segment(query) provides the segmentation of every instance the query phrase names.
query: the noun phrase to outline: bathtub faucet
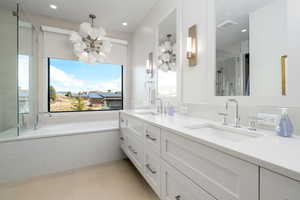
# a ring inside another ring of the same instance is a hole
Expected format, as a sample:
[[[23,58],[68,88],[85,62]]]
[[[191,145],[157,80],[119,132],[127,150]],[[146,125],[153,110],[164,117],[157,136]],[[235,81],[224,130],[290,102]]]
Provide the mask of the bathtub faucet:
[[[33,126],[33,129],[36,130],[37,130],[39,125],[40,119],[40,114],[47,115],[48,115],[49,118],[52,117],[52,114],[48,112],[39,112],[36,116]]]

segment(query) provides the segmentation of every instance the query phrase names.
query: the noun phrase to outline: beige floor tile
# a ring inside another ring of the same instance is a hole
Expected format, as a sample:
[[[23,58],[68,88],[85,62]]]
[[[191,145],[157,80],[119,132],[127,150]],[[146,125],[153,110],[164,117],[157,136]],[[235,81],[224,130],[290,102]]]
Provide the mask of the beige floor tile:
[[[80,169],[58,174],[34,178],[30,180],[18,183],[2,185],[0,185],[0,199],[3,200],[158,200],[158,198],[144,180],[131,163],[127,160],[123,160],[97,166]]]

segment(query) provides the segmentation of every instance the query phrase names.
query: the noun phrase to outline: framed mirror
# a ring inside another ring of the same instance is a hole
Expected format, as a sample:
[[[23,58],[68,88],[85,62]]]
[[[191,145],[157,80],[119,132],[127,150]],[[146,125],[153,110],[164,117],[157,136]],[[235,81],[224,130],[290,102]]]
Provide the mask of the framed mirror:
[[[287,95],[287,59],[288,61],[287,39],[288,35],[287,28],[287,0],[245,0],[241,1],[231,0],[215,0],[216,24],[216,59],[215,82],[215,92],[216,96],[283,96]]]
[[[176,8],[168,16],[164,18],[158,26],[158,38],[157,44],[158,42],[157,55],[157,89],[158,97],[167,98],[177,97],[177,71],[178,67],[177,56],[177,24],[176,26],[177,18]]]

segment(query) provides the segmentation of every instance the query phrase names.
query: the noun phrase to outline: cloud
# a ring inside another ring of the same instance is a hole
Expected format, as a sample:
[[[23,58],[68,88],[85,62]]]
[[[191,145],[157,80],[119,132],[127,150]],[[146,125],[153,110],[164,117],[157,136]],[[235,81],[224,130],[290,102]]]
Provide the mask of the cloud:
[[[84,87],[85,84],[83,80],[77,79],[61,70],[53,66],[50,66],[51,74],[50,83],[54,86],[57,91],[72,91],[76,92],[81,90],[80,89]]]
[[[120,91],[121,87],[121,81],[120,79],[103,82],[104,81],[99,81],[98,83],[94,84],[89,83],[86,81],[75,78],[73,75],[65,73],[65,72],[53,66],[50,66],[51,72],[51,77],[50,82],[51,80],[51,84],[56,90],[57,91],[69,91],[73,92],[86,91],[105,91],[109,90],[116,91]]]

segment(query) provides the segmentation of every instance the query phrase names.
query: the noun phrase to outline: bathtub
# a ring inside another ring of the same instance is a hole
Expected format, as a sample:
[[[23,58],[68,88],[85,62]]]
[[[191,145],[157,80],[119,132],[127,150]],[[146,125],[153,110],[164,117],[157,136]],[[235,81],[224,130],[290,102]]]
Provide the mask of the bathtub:
[[[61,123],[42,126],[35,130],[20,131],[21,135],[17,137],[4,139],[0,139],[0,184],[15,181],[26,180],[33,177],[46,175],[80,168],[123,159],[125,155],[121,152],[119,136],[119,122],[112,120],[100,120],[98,121],[90,121],[75,123]]]

